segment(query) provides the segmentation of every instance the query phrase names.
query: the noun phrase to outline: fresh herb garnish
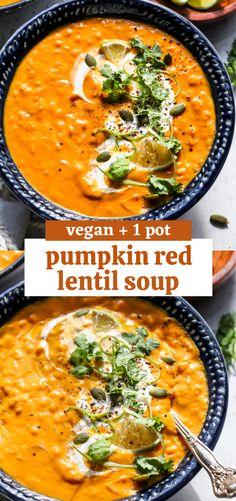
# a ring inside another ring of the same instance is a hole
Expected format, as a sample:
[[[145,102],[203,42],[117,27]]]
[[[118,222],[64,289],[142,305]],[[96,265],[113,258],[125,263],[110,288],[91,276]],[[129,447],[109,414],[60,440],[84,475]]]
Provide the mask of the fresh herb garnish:
[[[130,170],[130,161],[125,157],[121,157],[114,160],[111,164],[109,168],[106,172],[106,174],[111,180],[115,181],[119,181],[125,178],[128,174]]]
[[[153,175],[149,178],[149,182],[150,191],[157,194],[161,196],[166,196],[171,195],[182,192],[182,186],[181,184],[177,182],[175,178],[168,178],[164,179]]]
[[[232,312],[234,313],[229,313],[222,316],[220,320],[219,326],[216,334],[227,364],[229,366],[233,364],[236,360],[236,312]]]
[[[104,462],[111,454],[112,450],[111,445],[109,441],[103,438],[100,438],[94,442],[90,445],[87,451],[86,456],[89,461],[94,464],[100,464]]]
[[[133,346],[135,350],[134,352],[136,356],[141,356],[148,355],[155,349],[160,345],[159,341],[153,339],[148,337],[146,341],[145,340],[144,336],[146,337],[147,336],[146,332],[147,332],[145,328],[144,332],[141,327],[140,329],[137,329],[137,334],[129,333],[122,333],[122,336],[124,340]]]
[[[232,44],[232,46],[230,52],[229,51],[228,56],[226,66],[232,84],[236,86],[236,39],[235,39]]]
[[[143,475],[149,475],[147,476],[157,475],[165,473],[172,473],[174,464],[172,460],[166,460],[164,456],[162,455],[158,457],[150,457],[138,456],[135,460],[135,466],[138,473],[138,474]]]
[[[165,69],[165,63],[161,60],[162,52],[160,47],[158,44],[154,44],[153,47],[149,47],[142,42],[138,37],[136,37],[131,40],[131,47],[137,49],[137,54],[134,59],[134,60],[138,65],[143,64],[141,65],[148,63],[152,65],[161,69]]]
[[[106,79],[104,80],[102,89],[105,93],[105,100],[110,103],[115,103],[125,98],[128,92],[128,87],[132,77],[121,70],[113,70],[109,64],[104,64],[101,69],[101,73]]]

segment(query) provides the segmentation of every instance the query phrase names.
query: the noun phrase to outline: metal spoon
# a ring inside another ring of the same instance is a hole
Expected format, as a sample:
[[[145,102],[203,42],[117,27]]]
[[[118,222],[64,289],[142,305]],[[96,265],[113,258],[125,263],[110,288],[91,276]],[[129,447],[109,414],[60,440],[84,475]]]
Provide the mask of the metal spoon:
[[[209,475],[212,483],[214,494],[218,497],[232,498],[232,497],[236,496],[236,470],[232,468],[221,465],[212,452],[207,446],[194,435],[192,433],[180,420],[174,411],[172,413],[177,429],[198,461],[205,469]]]

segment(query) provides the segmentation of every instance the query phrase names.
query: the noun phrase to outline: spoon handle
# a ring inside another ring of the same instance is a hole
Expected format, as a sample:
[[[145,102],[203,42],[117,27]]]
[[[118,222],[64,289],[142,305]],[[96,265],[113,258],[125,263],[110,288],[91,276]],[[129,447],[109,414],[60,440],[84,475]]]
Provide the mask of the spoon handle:
[[[236,470],[232,468],[221,465],[212,452],[207,446],[194,435],[192,433],[179,419],[175,412],[172,410],[172,415],[174,419],[177,429],[200,464],[203,466],[210,476],[214,492],[217,497],[231,498],[236,496]]]

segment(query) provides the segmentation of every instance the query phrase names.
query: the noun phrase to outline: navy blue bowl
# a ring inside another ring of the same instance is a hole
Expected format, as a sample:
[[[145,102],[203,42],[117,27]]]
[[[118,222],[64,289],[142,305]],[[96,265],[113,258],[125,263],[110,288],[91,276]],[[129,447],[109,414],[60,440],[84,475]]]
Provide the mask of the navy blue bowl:
[[[220,435],[223,426],[227,408],[228,398],[228,382],[226,369],[222,353],[214,335],[210,328],[196,310],[185,300],[179,297],[163,297],[152,298],[142,298],[150,301],[154,304],[163,308],[168,312],[169,316],[176,318],[189,334],[199,349],[201,358],[205,367],[208,380],[209,396],[209,406],[206,419],[199,438],[209,447],[213,449]],[[127,501],[163,501],[167,499],[189,482],[196,474],[200,468],[196,461],[189,452],[175,471],[164,480],[149,488],[127,499]],[[2,471],[0,469],[0,494],[13,501],[56,501],[51,498],[33,492],[17,483]],[[8,291],[0,297],[0,324],[2,324],[17,311],[29,303],[41,298],[30,298],[24,297],[24,291],[23,282]]]
[[[177,39],[191,51],[204,71],[209,80],[215,104],[217,117],[215,140],[207,160],[198,174],[186,188],[183,193],[161,207],[127,219],[139,220],[168,219],[176,219],[200,200],[216,179],[226,159],[232,139],[234,127],[234,102],[232,88],[225,68],[216,51],[204,35],[193,25],[187,20],[178,14],[162,6],[139,0],[81,0],[68,2],[54,6],[37,16],[17,31],[3,48],[0,54],[0,70],[2,74],[0,85],[0,173],[4,181],[17,197],[25,203],[29,208],[37,213],[44,219],[71,219],[75,220],[91,218],[66,209],[51,202],[33,189],[23,177],[13,162],[6,144],[3,127],[3,113],[5,100],[10,83],[18,65],[27,52],[38,42],[59,26],[79,20],[98,16],[122,18],[136,20],[154,25]]]
[[[21,255],[20,257],[15,260],[15,261],[0,272],[0,281],[3,277],[4,278],[14,271],[22,264],[23,264],[24,260],[24,255]]]

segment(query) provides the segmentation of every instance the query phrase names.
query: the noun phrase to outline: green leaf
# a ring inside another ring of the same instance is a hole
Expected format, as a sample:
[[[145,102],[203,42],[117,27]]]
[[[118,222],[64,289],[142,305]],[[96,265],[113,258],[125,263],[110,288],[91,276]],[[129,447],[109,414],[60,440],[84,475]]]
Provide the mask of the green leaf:
[[[102,438],[97,440],[90,445],[86,454],[86,456],[92,464],[100,464],[104,462],[110,455],[112,451],[111,446],[108,440]]]
[[[137,472],[142,475],[158,475],[164,473],[171,473],[173,470],[174,464],[172,460],[166,460],[164,456],[162,455],[158,457],[149,457],[139,456],[136,458],[134,463],[136,468]]]
[[[106,94],[105,100],[108,102],[113,103],[120,101],[124,99],[126,95],[128,90],[128,86],[131,80],[131,75],[127,75],[124,71],[120,70],[113,70],[109,64],[104,64],[100,70],[102,75],[106,78],[103,83],[103,90]]]
[[[218,329],[216,334],[220,345],[224,355],[227,365],[232,365],[236,360],[236,312],[232,312],[234,313],[229,313],[222,316],[220,320]]]
[[[83,377],[91,373],[91,369],[85,366],[77,366],[73,368],[72,371],[71,371],[74,376],[78,378]]]
[[[155,66],[163,69],[165,68],[165,64],[164,62],[160,60],[162,54],[160,46],[158,44],[154,44],[152,48],[146,45],[137,37],[136,37],[131,40],[131,47],[136,49],[137,50],[137,54],[134,59],[134,60],[137,64],[150,63]]]
[[[130,170],[130,162],[127,158],[123,157],[119,157],[121,158],[117,158],[114,162],[112,162],[109,168],[106,172],[109,178],[113,180],[114,181],[118,181],[123,179],[126,177]]]
[[[137,335],[138,334],[143,337],[147,337],[148,336],[148,332],[146,328],[144,327],[140,327],[136,328]]]
[[[159,178],[155,175],[151,175],[148,182],[150,191],[157,194],[161,196],[165,196],[172,195],[176,193],[181,193],[182,191],[182,184],[178,183],[175,178],[165,178],[167,179]]]
[[[148,355],[155,349],[159,347],[160,345],[161,344],[157,341],[153,339],[149,338],[148,340],[147,338],[146,345],[146,351]]]
[[[226,66],[230,79],[233,85],[236,85],[236,38],[233,42],[230,52],[229,51],[228,56]]]

